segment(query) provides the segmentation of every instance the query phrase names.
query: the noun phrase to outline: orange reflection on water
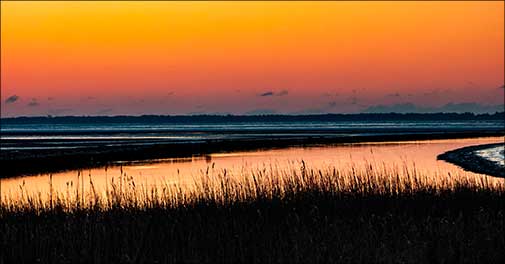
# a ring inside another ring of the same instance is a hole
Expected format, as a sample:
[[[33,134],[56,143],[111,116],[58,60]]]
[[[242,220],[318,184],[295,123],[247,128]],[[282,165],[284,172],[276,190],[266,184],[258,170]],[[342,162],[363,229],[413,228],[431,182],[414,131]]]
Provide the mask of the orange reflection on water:
[[[175,184],[184,188],[191,189],[199,178],[207,174],[214,174],[221,173],[225,170],[232,177],[247,175],[250,171],[269,170],[287,172],[299,168],[302,160],[311,168],[320,169],[332,168],[341,169],[358,168],[371,164],[381,167],[401,171],[405,168],[414,169],[417,173],[431,177],[446,176],[450,173],[451,177],[482,177],[482,175],[464,171],[453,165],[436,159],[437,155],[447,151],[466,146],[492,143],[503,142],[503,137],[487,138],[394,142],[370,143],[358,143],[329,146],[309,147],[301,147],[247,152],[217,153],[202,157],[170,159],[165,159],[148,162],[137,162],[109,167],[78,171],[74,170],[53,174],[51,178],[48,174],[5,179],[1,179],[1,195],[3,200],[15,201],[30,196],[48,200],[50,192],[57,193],[59,197],[66,197],[80,192],[89,190],[91,181],[97,193],[104,195],[114,181],[117,185],[134,183],[138,186],[148,189],[154,186],[166,186]],[[489,181],[494,181],[503,184],[504,179],[494,178],[489,177]]]

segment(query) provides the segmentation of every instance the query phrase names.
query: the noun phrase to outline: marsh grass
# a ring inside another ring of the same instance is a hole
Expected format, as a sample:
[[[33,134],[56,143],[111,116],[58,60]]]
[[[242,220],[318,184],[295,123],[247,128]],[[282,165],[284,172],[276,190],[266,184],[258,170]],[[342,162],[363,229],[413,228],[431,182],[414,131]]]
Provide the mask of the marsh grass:
[[[302,161],[281,169],[272,164],[238,171],[216,170],[211,165],[188,184],[166,182],[153,185],[140,184],[121,170],[119,175],[112,178],[102,191],[94,187],[92,175],[80,174],[76,183],[67,184],[67,192],[54,192],[51,186],[48,196],[27,194],[20,185],[20,196],[14,197],[3,196],[0,206],[1,262],[85,263],[246,262],[477,262],[484,261],[497,262],[505,260],[505,239],[504,208],[505,180],[467,174],[432,174],[419,172],[413,164],[392,165],[369,163],[361,166],[310,168]]]

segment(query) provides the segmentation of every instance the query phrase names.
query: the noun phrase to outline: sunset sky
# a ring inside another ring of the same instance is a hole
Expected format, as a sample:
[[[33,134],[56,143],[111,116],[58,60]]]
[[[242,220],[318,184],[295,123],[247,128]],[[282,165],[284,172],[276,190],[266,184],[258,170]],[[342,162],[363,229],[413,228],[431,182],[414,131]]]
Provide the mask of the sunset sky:
[[[413,104],[425,108],[436,108],[447,104],[468,102],[484,105],[504,104],[504,1],[431,2],[257,2],[26,2],[17,2],[1,2],[1,77],[2,117],[26,115],[77,115],[243,113],[348,113],[361,112],[377,105]]]

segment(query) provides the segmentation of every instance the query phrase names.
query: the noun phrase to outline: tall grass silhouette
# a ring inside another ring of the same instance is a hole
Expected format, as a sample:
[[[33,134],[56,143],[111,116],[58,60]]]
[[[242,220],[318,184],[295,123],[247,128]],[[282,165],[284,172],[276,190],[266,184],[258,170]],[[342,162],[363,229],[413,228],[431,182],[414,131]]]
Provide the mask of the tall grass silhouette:
[[[459,173],[431,174],[418,171],[413,163],[397,165],[369,163],[359,166],[312,168],[302,161],[287,168],[279,168],[274,164],[256,168],[245,168],[239,171],[215,170],[213,164],[187,184],[166,182],[153,185],[141,184],[121,170],[119,175],[112,177],[103,191],[94,187],[92,175],[79,174],[77,182],[68,182],[66,192],[54,192],[52,188],[49,194],[29,194],[20,185],[20,194],[15,197],[3,195],[0,205],[1,260],[5,262],[13,261],[70,262],[237,262],[300,262],[343,261],[362,262],[489,261],[504,260],[504,237],[505,179]]]

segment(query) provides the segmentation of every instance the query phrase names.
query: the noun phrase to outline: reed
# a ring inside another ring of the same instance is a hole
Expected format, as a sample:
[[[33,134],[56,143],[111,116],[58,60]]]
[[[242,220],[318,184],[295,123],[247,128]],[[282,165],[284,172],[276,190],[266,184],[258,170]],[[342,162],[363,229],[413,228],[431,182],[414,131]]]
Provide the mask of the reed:
[[[0,206],[1,263],[17,260],[52,263],[67,262],[123,263],[144,262],[329,262],[409,262],[500,261],[505,259],[505,223],[505,179],[459,174],[434,175],[417,171],[414,165],[390,165],[369,163],[363,166],[312,168],[302,161],[282,170],[274,165],[238,170],[214,170],[212,165],[187,184],[165,182],[150,186],[136,182],[134,178],[122,172],[118,177],[113,177],[103,190],[97,191],[89,174],[89,190],[84,190],[84,176],[80,173],[77,188],[60,193],[51,191],[49,200],[42,195],[29,195],[20,187],[21,196],[14,197],[3,196]]]

